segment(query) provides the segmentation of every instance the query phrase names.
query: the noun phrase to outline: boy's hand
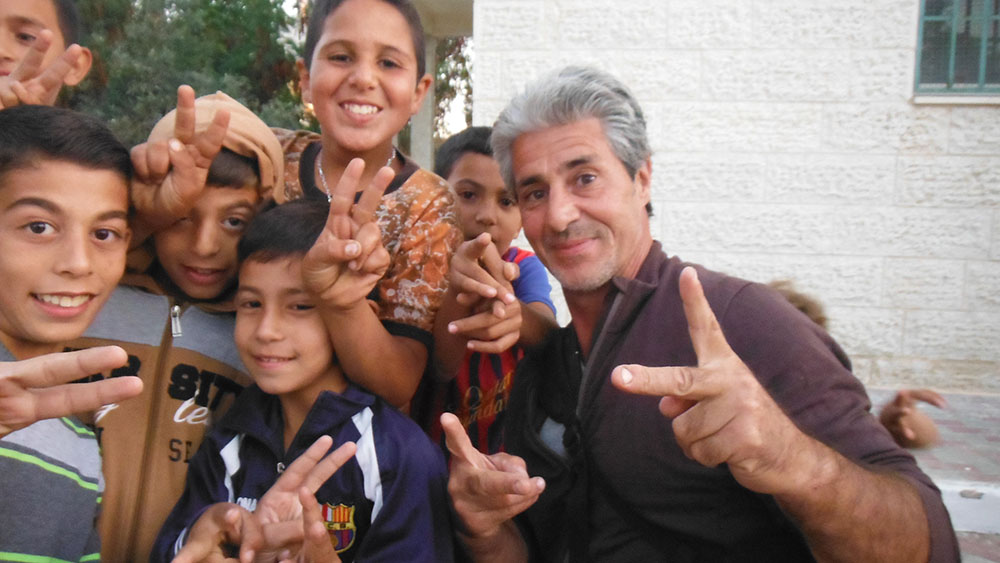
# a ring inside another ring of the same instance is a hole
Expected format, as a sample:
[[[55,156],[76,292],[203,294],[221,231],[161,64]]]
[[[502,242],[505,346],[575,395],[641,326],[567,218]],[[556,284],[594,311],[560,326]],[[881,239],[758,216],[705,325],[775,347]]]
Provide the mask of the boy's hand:
[[[126,363],[127,355],[121,348],[109,346],[71,352],[45,355],[22,361],[0,363],[0,437],[40,420],[95,410],[106,404],[115,403],[138,395],[142,389],[142,381],[135,376],[117,377],[91,383],[71,384],[69,382],[120,367]]]
[[[237,547],[244,543],[250,538],[259,537],[261,532],[253,514],[241,506],[231,503],[217,503],[208,507],[191,527],[186,543],[173,559],[173,563],[196,563],[200,562],[213,563],[233,562],[238,560],[232,557]],[[248,552],[246,558],[241,556],[239,562],[248,563],[252,560],[252,552]]]
[[[947,408],[947,403],[941,395],[929,389],[905,389],[898,392],[894,399],[883,407],[879,416],[879,420],[889,431],[896,443],[903,447],[912,448],[920,448],[929,446],[937,442],[939,434],[936,425],[927,415],[918,410],[916,405],[917,401],[925,402],[940,408]]]
[[[42,68],[45,56],[51,46],[53,35],[50,30],[43,30],[10,76],[0,77],[0,109],[9,108],[19,105],[53,105],[66,78],[74,69],[83,53],[83,48],[75,44],[68,47],[64,53],[46,68]]]
[[[320,507],[314,495],[305,486],[299,489],[299,497],[303,510],[303,531],[304,537],[303,548],[298,558],[294,560],[298,563],[337,563],[341,561],[334,548],[322,516]]]
[[[496,298],[507,305],[517,302],[510,283],[519,276],[518,265],[503,260],[488,233],[482,233],[474,239],[461,243],[451,261],[449,272],[449,282],[457,293],[456,300],[462,305],[473,306],[482,300]]]
[[[299,499],[299,491],[304,488],[311,496],[345,463],[355,454],[357,448],[353,442],[345,443],[326,456],[334,440],[327,435],[316,440],[306,451],[287,467],[275,484],[261,497],[254,515],[263,533],[252,542],[244,542],[240,549],[242,560],[257,559],[272,560],[291,548],[294,553],[303,542],[303,509]]]
[[[390,257],[382,244],[381,232],[374,215],[383,194],[395,174],[390,167],[382,167],[364,190],[358,203],[353,203],[364,169],[364,160],[354,158],[348,166],[332,192],[329,215],[325,228],[304,258],[302,264],[303,280],[308,290],[319,297],[324,305],[336,308],[350,308],[362,302],[389,268]]]
[[[132,149],[131,156],[135,171],[135,178],[132,185],[132,199],[140,218],[150,230],[158,230],[169,225],[186,214],[204,190],[210,166],[220,151],[228,129],[230,114],[226,109],[217,111],[210,126],[202,133],[196,133],[195,93],[191,86],[183,85],[178,88],[174,137],[168,140],[143,143]]]
[[[449,333],[459,335],[467,339],[467,348],[478,353],[498,354],[508,349],[518,342],[523,321],[520,302],[516,299],[511,303],[504,303],[498,299],[492,299],[482,304],[475,314],[449,323],[448,328]]]

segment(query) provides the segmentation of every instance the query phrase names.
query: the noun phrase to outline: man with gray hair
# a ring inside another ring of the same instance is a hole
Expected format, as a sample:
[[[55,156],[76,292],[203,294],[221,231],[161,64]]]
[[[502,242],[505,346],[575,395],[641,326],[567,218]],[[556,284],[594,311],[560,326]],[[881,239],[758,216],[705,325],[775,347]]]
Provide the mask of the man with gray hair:
[[[508,184],[515,190],[526,236],[540,259],[562,284],[573,322],[523,361],[515,378],[505,430],[506,453],[486,456],[476,451],[453,415],[441,416],[453,460],[449,488],[470,555],[477,561],[812,561],[957,561],[957,542],[937,488],[869,413],[870,402],[842,350],[828,335],[768,287],[719,274],[666,255],[651,235],[648,217],[652,168],[643,112],[625,86],[602,71],[571,67],[539,80],[511,102],[494,125],[493,150]]]

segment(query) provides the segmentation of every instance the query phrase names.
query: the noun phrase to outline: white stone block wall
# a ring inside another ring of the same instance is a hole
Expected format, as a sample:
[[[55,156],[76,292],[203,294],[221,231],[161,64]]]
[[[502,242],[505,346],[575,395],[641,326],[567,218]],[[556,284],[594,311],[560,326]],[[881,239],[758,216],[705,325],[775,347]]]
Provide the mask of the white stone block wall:
[[[832,333],[853,358],[857,375],[867,383],[892,386],[929,386],[949,390],[1000,392],[1000,105],[919,105],[912,103],[919,0],[538,0],[474,0],[474,122],[490,125],[512,94],[536,76],[569,63],[594,65],[610,71],[630,85],[646,111],[654,153],[654,234],[672,254],[756,281],[788,278],[827,305]]]

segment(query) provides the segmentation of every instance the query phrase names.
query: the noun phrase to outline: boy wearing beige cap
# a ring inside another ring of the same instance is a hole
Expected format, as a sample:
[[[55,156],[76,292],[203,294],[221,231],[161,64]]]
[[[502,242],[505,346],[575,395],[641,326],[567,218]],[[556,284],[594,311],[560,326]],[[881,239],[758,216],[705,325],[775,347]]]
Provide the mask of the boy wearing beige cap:
[[[146,561],[157,532],[183,489],[189,459],[199,447],[209,425],[221,416],[249,380],[233,341],[234,316],[231,301],[237,270],[236,246],[247,224],[270,198],[273,187],[283,185],[282,149],[270,129],[245,107],[221,92],[194,100],[194,92],[186,85],[178,90],[178,107],[158,122],[146,143],[133,149],[132,158],[137,170],[147,169],[158,158],[171,162],[169,173],[146,184],[133,183],[133,199],[136,209],[135,231],[149,233],[148,240],[131,254],[128,274],[86,334],[74,344],[77,349],[116,343],[129,353],[128,366],[93,378],[137,375],[144,381],[144,393],[132,401],[106,407],[96,414],[95,421],[102,447],[106,485],[101,522],[102,559],[109,561]],[[143,212],[155,207],[157,214]]]

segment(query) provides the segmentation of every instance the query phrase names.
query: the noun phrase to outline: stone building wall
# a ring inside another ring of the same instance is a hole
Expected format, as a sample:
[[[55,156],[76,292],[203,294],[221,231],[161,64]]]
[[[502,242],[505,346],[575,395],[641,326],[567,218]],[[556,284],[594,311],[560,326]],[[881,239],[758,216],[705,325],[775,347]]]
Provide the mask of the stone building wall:
[[[788,278],[826,304],[833,334],[853,358],[857,375],[868,384],[892,386],[933,386],[941,389],[1000,392],[1000,105],[929,104],[912,101],[919,0],[476,0],[474,6],[474,122],[490,125],[511,95],[540,73],[571,63],[596,65],[615,74],[631,86],[646,110],[654,153],[653,232],[670,253],[755,281]]]

